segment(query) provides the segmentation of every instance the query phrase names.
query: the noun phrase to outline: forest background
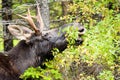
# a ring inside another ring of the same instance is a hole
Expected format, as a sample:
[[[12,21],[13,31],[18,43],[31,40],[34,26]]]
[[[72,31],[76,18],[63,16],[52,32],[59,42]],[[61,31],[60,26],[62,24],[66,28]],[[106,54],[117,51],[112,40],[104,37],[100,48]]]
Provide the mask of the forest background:
[[[25,80],[29,78],[32,78],[36,80],[120,80],[120,0],[47,0],[49,1],[42,0],[44,2],[48,2],[47,3],[41,3],[48,5],[49,10],[47,15],[48,19],[46,23],[48,22],[47,26],[50,28],[60,27],[61,25],[73,22],[78,22],[82,24],[86,28],[86,32],[83,37],[84,41],[82,45],[78,46],[73,45],[74,43],[74,39],[78,37],[76,36],[77,32],[70,29],[67,32],[68,36],[69,34],[68,40],[69,44],[67,49],[61,53],[56,49],[53,50],[54,58],[53,60],[43,63],[47,66],[46,70],[39,67],[35,68],[32,67],[25,71],[25,73],[20,76],[21,78]],[[8,4],[7,3],[9,4],[9,10],[6,11],[9,13],[10,19],[4,21],[5,17],[4,12],[7,12],[4,10],[2,5],[0,6],[2,10],[0,12],[1,23],[0,24],[0,51],[8,50],[4,46],[5,44],[9,44],[9,42],[5,43],[5,40],[9,38],[7,37],[6,39],[5,35],[10,35],[8,34],[10,33],[6,33],[6,27],[8,23],[17,24],[22,24],[26,25],[28,23],[26,23],[15,14],[19,14],[23,15],[27,13],[27,8],[31,8],[31,14],[35,16],[35,10],[33,9],[36,2],[33,0],[17,0],[11,1],[13,0],[8,0],[9,1],[4,3]],[[13,38],[13,45],[15,46],[19,41]],[[2,0],[0,3],[3,4],[2,2],[6,1],[6,0]],[[9,36],[10,40],[10,43],[12,38]],[[42,1],[38,0],[38,3]],[[11,13],[12,10],[12,15]]]

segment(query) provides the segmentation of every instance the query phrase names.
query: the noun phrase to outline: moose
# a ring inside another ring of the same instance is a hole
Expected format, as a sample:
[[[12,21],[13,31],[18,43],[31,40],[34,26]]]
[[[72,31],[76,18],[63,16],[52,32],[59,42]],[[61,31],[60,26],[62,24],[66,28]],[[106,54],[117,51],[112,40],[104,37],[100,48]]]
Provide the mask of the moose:
[[[79,34],[80,37],[85,32],[85,28],[81,25],[78,23],[72,23],[61,26],[63,27],[57,28],[46,30],[44,30],[44,24],[42,18],[40,14],[40,10],[38,6],[37,7],[37,16],[35,17],[31,16],[29,8],[28,11],[27,17],[26,17],[19,15],[17,15],[25,19],[28,23],[30,27],[28,28],[24,26],[16,25],[9,25],[8,28],[9,32],[15,37],[21,41],[14,47],[9,51],[8,52],[0,53],[0,80],[20,80],[19,77],[25,70],[31,66],[35,67],[40,66],[41,66],[43,62],[47,59],[53,59],[53,56],[51,51],[53,48],[57,48],[61,51],[65,50],[67,46],[68,43],[65,36],[66,32],[62,32],[62,28],[63,29],[66,27],[72,26],[75,28],[73,29],[78,28]],[[78,45],[82,43],[82,39],[80,38],[79,37],[76,41],[76,45],[77,43]],[[35,21],[36,19],[37,24],[36,26]]]

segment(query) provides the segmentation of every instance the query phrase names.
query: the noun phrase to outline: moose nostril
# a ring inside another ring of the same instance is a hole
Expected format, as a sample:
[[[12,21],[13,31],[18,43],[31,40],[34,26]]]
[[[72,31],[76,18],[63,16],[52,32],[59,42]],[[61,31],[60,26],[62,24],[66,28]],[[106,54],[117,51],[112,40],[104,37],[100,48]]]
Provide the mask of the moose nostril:
[[[84,32],[84,28],[80,29],[79,28],[79,32]]]

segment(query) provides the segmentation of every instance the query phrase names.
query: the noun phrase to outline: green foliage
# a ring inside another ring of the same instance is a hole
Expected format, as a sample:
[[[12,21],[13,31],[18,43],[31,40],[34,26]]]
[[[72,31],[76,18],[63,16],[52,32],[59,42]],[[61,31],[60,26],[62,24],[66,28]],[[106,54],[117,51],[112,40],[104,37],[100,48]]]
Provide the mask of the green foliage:
[[[62,15],[62,7],[60,2],[48,1],[52,3],[49,4],[50,12],[50,19],[51,21],[50,28],[54,28],[59,26],[61,24],[59,18],[60,20],[60,18]]]
[[[15,40],[17,39],[13,40],[13,44],[14,46],[18,44],[19,42],[19,40]]]
[[[83,23],[83,24],[87,23],[89,26],[93,26],[95,24],[99,21],[103,19],[105,17],[111,15],[110,11],[111,12],[117,13],[119,10],[118,11],[119,7],[119,3],[118,0],[101,0],[103,1],[99,0],[100,1],[96,0],[73,0],[73,4],[69,4],[68,13],[71,13],[63,17],[63,18],[66,22],[71,20],[71,18],[76,21],[79,22]],[[109,7],[109,3],[113,3],[112,7],[113,8],[109,10],[108,7]]]
[[[93,62],[97,62],[95,61],[102,63],[110,65],[113,65],[114,64],[114,60],[115,52],[118,48],[119,47],[115,47],[113,42],[114,38],[115,40],[116,32],[114,28],[114,24],[113,26],[112,21],[113,19],[112,18],[108,18],[103,21],[99,22],[96,26],[92,27],[89,31],[87,31],[86,35],[86,39],[84,43],[85,44],[85,48],[87,48],[86,54],[86,58],[84,55],[83,59],[90,61],[92,60]]]
[[[36,68],[31,67],[27,69],[24,74],[19,77],[23,79],[23,80],[27,80],[27,78],[32,78],[36,79],[36,80],[40,78],[42,76],[38,73],[40,73],[41,69],[40,67]]]
[[[99,76],[96,76],[101,80],[114,80],[114,76],[111,71],[103,70],[105,71],[101,72]]]
[[[3,33],[2,30],[3,32],[2,24],[0,24],[0,51],[3,51],[3,40],[2,35],[3,37]]]
[[[0,51],[3,51],[3,40],[4,39],[0,38]]]
[[[24,74],[20,76],[21,79],[26,80],[30,78],[33,78],[35,80],[54,80],[52,79],[58,80],[62,80],[61,77],[61,75],[58,70],[56,70],[50,65],[45,65],[48,67],[45,69],[43,69],[39,67],[35,68],[31,67],[26,70]]]
[[[71,27],[65,28],[66,29],[62,30],[66,32],[66,35],[65,35],[67,38],[68,43],[72,45],[73,44],[75,44],[75,41],[78,37],[79,31],[78,33],[78,28],[76,27],[75,29],[72,25]]]

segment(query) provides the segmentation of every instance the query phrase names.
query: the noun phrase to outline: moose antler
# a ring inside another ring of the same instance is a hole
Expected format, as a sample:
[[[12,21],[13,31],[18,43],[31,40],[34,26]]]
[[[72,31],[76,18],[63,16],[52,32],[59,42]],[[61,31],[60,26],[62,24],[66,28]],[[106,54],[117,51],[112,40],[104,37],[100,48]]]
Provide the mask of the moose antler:
[[[28,13],[26,17],[21,15],[16,14],[26,20],[29,24],[34,30],[36,34],[37,35],[41,35],[44,27],[44,25],[41,15],[39,5],[37,1],[36,0],[37,6],[37,15],[38,16],[34,17],[31,16],[29,8],[28,9]],[[37,20],[37,21],[39,24],[39,28],[37,28],[32,18],[38,19]]]
[[[19,16],[26,20],[34,30],[37,35],[39,35],[43,32],[40,32],[40,31],[36,26],[34,23],[34,22],[31,15],[30,16],[30,11],[28,7],[28,12],[27,17],[21,16],[23,15],[17,15]]]
[[[17,25],[9,25],[8,28],[11,34],[13,35],[18,39],[22,40],[26,40],[30,38],[33,32],[32,30],[26,27]]]

